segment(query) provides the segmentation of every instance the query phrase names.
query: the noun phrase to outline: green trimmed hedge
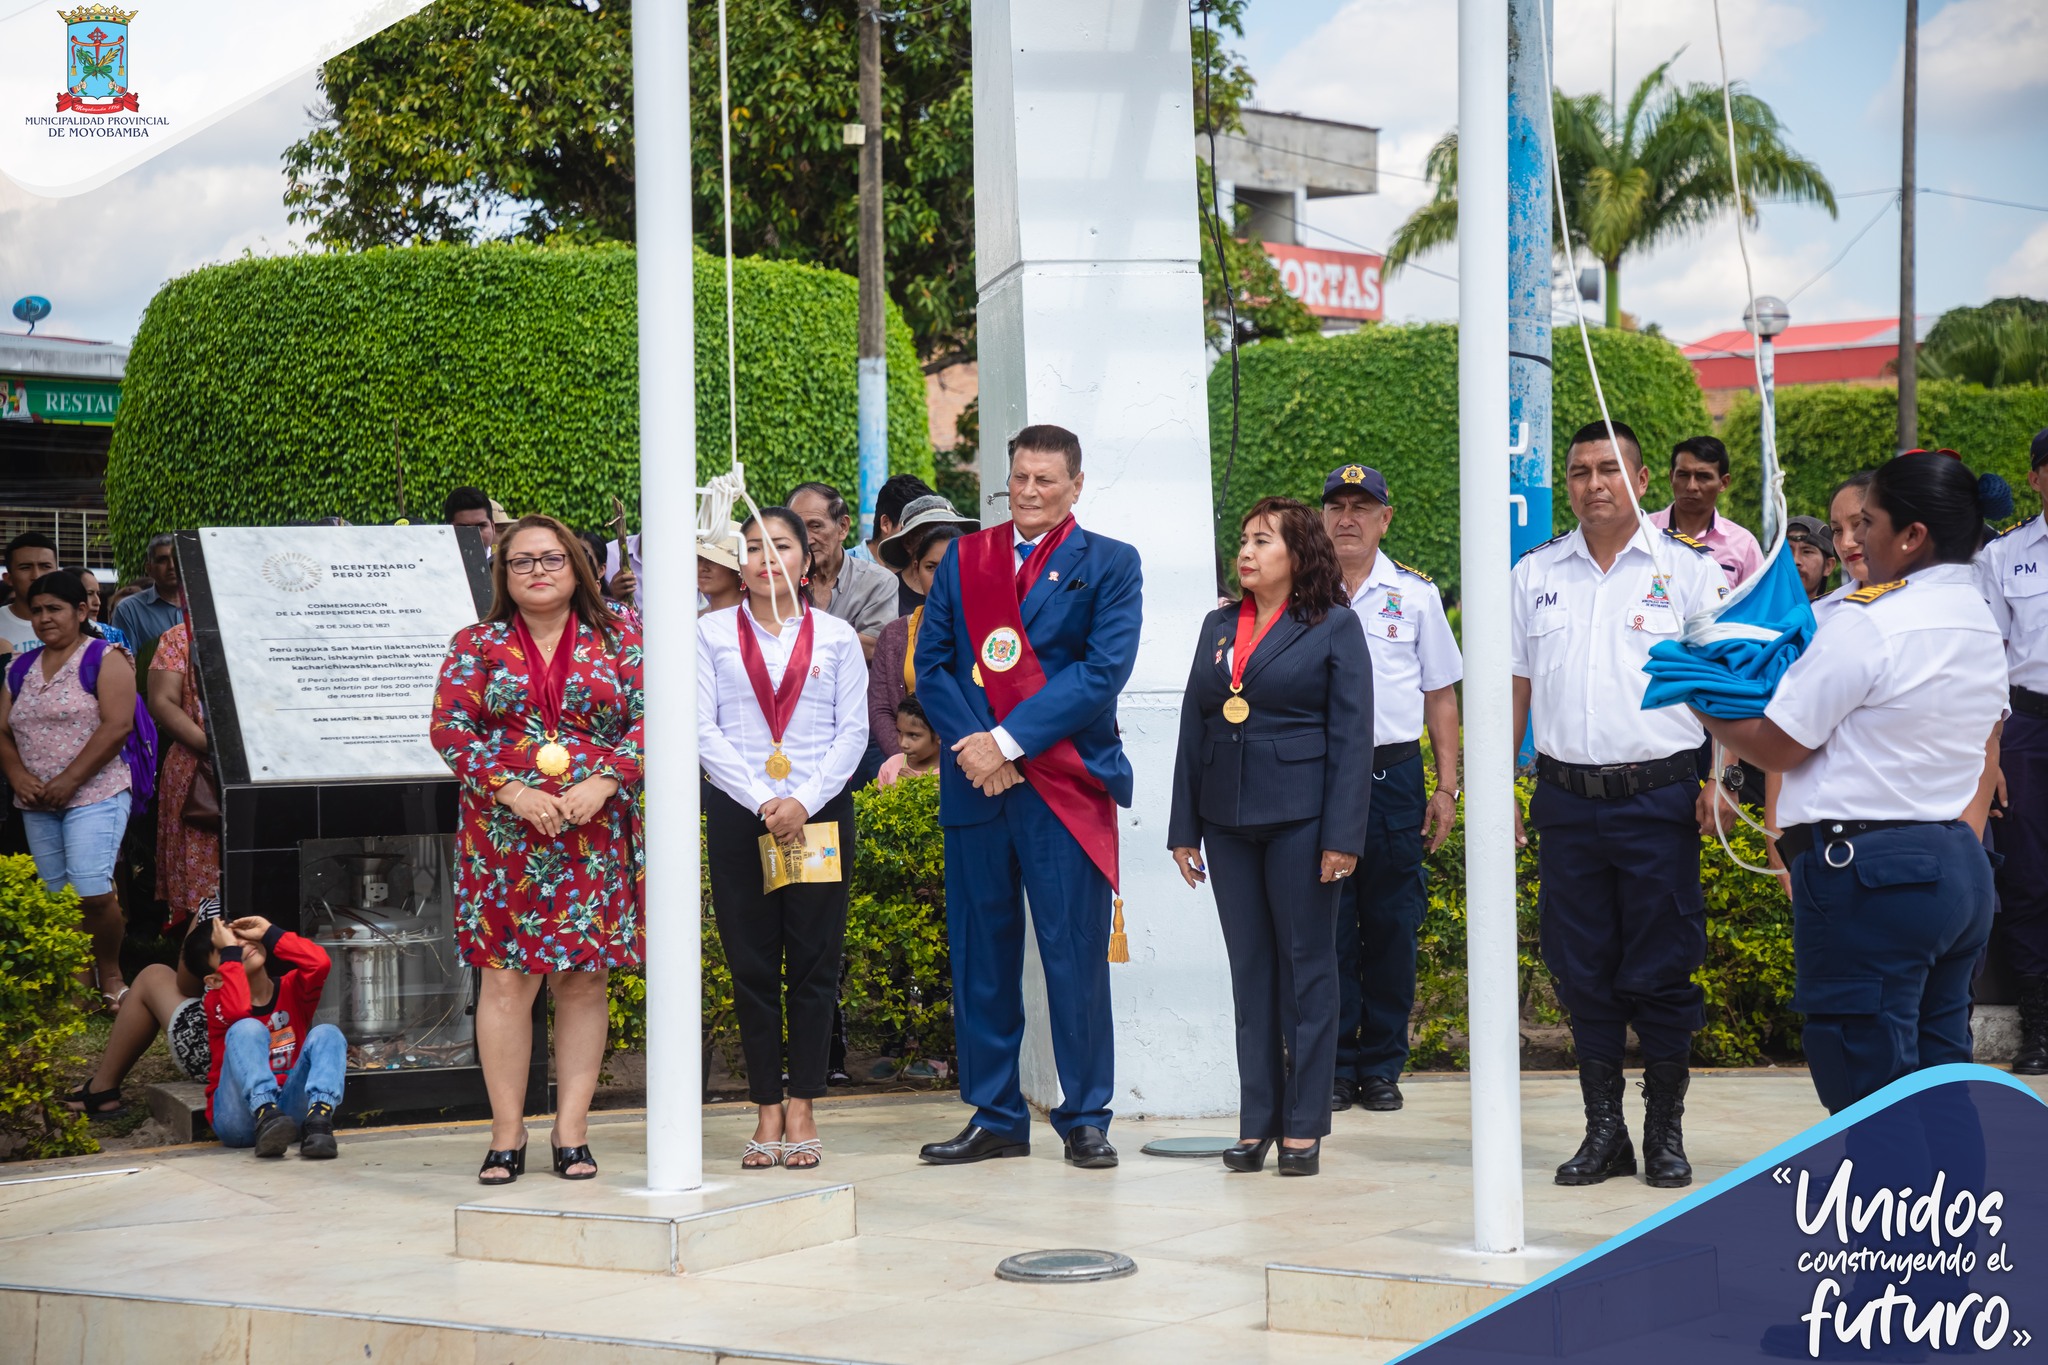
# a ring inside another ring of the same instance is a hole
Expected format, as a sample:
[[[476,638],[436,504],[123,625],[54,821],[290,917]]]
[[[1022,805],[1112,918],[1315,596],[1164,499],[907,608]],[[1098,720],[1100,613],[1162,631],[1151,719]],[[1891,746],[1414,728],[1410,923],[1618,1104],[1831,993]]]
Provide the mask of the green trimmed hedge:
[[[1227,564],[1236,552],[1238,518],[1260,497],[1278,493],[1316,502],[1327,471],[1348,461],[1367,464],[1385,473],[1398,511],[1389,540],[1389,552],[1429,573],[1455,598],[1459,557],[1457,327],[1448,323],[1413,326],[1370,326],[1342,335],[1263,343],[1240,352],[1240,441],[1227,506],[1220,506],[1231,424],[1229,365],[1219,363],[1210,374],[1212,467],[1220,510],[1217,538]],[[1591,339],[1612,416],[1631,425],[1652,453],[1712,428],[1694,373],[1676,346],[1656,336],[1596,328]],[[1561,478],[1564,443],[1599,412],[1576,331],[1559,328],[1554,345],[1553,447],[1557,468],[1553,523],[1558,532],[1573,525]],[[1506,478],[1507,433],[1502,432],[1502,478]]]
[[[85,1032],[86,1018],[76,977],[92,965],[91,938],[79,928],[79,898],[68,886],[55,894],[46,890],[29,856],[0,856],[0,1159],[41,1159],[97,1152],[85,1118],[61,1104],[66,1069],[77,1066],[76,1039]]]
[[[1838,385],[1788,386],[1777,391],[1778,448],[1786,476],[1786,495],[1791,513],[1826,517],[1828,496],[1844,478],[1889,459],[1896,446],[1897,394],[1889,387]],[[1919,387],[1919,445],[1957,449],[1974,471],[1999,473],[2012,485],[2026,514],[2030,496],[2025,486],[2031,437],[2048,425],[2048,388],[2021,386],[1994,389],[1948,381],[1924,381]],[[1720,507],[1753,530],[1758,527],[1760,502],[1760,401],[1752,393],[1739,398],[1728,414],[1723,435],[1730,451],[1734,480]]]
[[[170,282],[152,299],[131,352],[107,472],[108,511],[120,564],[136,567],[151,533],[203,525],[271,524],[333,513],[359,523],[391,522],[398,514],[394,430],[403,451],[406,507],[415,521],[432,519],[451,486],[476,484],[515,512],[547,511],[589,530],[609,523],[613,495],[638,508],[638,395],[635,255],[629,246],[539,248],[500,244],[403,248],[245,260],[203,268]],[[757,498],[766,503],[805,479],[824,479],[851,490],[857,482],[856,386],[857,284],[850,276],[812,266],[747,259],[735,263],[740,455]],[[698,430],[705,475],[727,468],[728,407],[722,261],[699,252],[695,266]],[[933,476],[923,377],[908,329],[892,303],[888,314],[889,436],[894,470]]]

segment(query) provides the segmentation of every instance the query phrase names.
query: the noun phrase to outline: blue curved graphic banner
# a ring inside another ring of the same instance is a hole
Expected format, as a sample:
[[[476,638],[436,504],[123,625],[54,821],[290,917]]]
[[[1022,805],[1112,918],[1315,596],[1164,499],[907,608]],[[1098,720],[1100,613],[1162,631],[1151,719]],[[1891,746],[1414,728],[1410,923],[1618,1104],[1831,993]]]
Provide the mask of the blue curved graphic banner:
[[[1418,1365],[1497,1365],[1510,1358],[1681,1365],[1763,1360],[1930,1361],[1991,1356],[2016,1363],[2048,1357],[2048,1104],[2012,1076],[1980,1066],[1955,1064],[1915,1073],[1833,1117],[1400,1358]]]

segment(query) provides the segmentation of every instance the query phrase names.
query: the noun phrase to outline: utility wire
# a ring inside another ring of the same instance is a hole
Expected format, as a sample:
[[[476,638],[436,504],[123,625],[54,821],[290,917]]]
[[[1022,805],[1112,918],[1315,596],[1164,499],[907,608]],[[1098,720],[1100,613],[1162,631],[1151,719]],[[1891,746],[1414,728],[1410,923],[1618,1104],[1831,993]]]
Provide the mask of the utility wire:
[[[1337,242],[1364,252],[1384,257],[1387,253],[1383,249],[1357,242],[1314,224],[1309,223],[1277,210],[1262,207],[1257,211],[1263,214],[1268,213],[1299,228],[1319,233]],[[1418,270],[1456,284],[1457,277],[1419,264],[1411,260],[1404,263],[1401,268]]]
[[[1884,217],[1898,207],[1899,197],[1895,191],[1893,197],[1881,205],[1877,213],[1850,240],[1822,270],[1804,283],[1787,297],[1786,302],[1790,304],[1839,265],[1854,247]]]

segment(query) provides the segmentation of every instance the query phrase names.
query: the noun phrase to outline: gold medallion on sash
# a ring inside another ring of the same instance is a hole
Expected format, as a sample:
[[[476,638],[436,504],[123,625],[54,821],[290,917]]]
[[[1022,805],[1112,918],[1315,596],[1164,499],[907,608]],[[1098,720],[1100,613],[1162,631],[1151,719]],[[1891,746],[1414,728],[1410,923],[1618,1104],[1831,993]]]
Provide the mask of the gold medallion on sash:
[[[549,734],[547,742],[536,752],[535,763],[536,769],[545,776],[552,778],[561,776],[571,768],[571,759],[568,751],[558,740],[555,735]]]

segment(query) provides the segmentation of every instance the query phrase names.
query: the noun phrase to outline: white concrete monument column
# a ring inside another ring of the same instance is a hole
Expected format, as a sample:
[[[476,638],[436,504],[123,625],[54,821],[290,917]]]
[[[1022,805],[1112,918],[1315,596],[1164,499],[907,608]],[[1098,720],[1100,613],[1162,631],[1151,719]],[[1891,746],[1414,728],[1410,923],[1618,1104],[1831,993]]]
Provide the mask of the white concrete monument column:
[[[1228,967],[1211,897],[1183,885],[1164,846],[1179,708],[1198,626],[1216,598],[1188,15],[1184,0],[974,0],[973,29],[982,514],[985,524],[1005,521],[1006,440],[1029,423],[1057,423],[1080,435],[1087,483],[1076,514],[1085,527],[1135,545],[1144,559],[1144,629],[1135,671],[1119,702],[1123,740],[1137,776],[1135,806],[1120,814],[1122,885],[1132,962],[1110,967],[1115,1007],[1117,1088],[1114,1107],[1120,1118],[1234,1114],[1238,1099]],[[1043,977],[1033,950],[1027,957],[1024,1092],[1041,1107],[1059,1098],[1044,1015]]]

